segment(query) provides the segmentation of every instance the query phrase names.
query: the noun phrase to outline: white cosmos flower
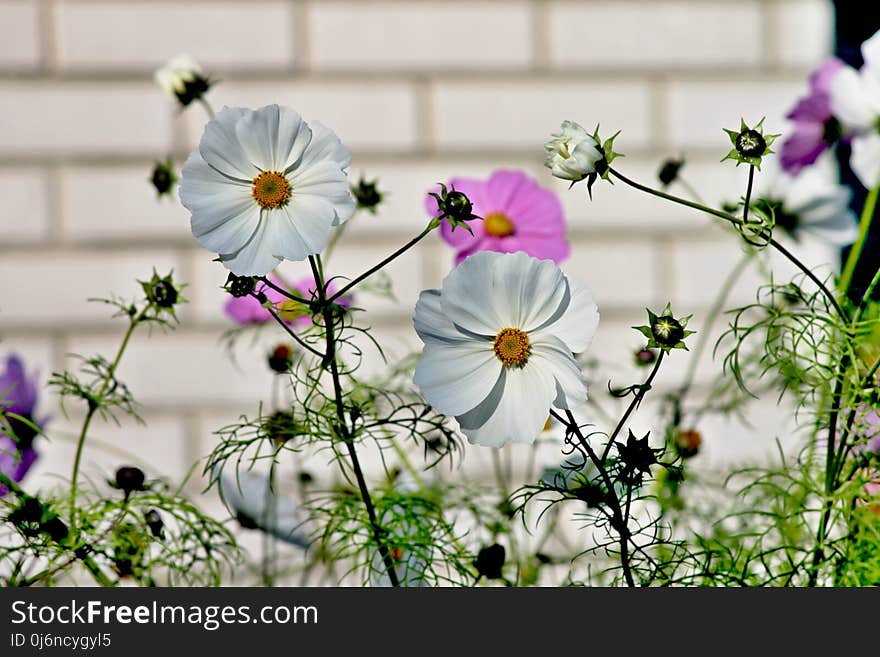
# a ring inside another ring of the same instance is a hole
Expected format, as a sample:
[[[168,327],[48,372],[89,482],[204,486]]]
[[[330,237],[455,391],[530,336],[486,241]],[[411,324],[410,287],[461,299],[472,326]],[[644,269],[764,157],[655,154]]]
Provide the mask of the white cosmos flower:
[[[263,531],[285,542],[304,548],[309,548],[309,541],[302,531],[303,521],[294,502],[286,497],[279,497],[274,490],[270,489],[268,478],[256,472],[247,471],[238,473],[236,477],[220,476],[219,481],[219,491],[222,499],[229,510],[243,526]]]
[[[850,166],[866,188],[872,189],[880,185],[880,30],[860,46],[865,64],[858,72],[850,67],[844,67],[835,76],[831,85],[831,106],[834,116],[838,118],[847,130],[853,134]]]
[[[498,447],[511,442],[532,443],[544,428],[551,405],[561,409],[573,408],[587,400],[587,386],[573,354],[586,350],[599,324],[599,312],[589,289],[568,279],[551,260],[539,260],[520,252],[511,254],[485,251],[469,257],[446,277],[440,290],[423,290],[415,309],[414,326],[425,345],[413,378],[427,401],[440,412],[455,417],[471,443]]]
[[[849,206],[852,191],[838,182],[830,167],[815,166],[804,169],[799,175],[793,177],[780,168],[775,158],[769,158],[759,179],[755,204],[768,212],[772,206],[777,228],[783,229],[792,239],[797,239],[803,234],[809,234],[828,244],[843,246],[851,244],[858,238],[858,219]]]
[[[585,129],[575,122],[567,121],[562,122],[560,132],[552,135],[552,139],[545,143],[546,158],[545,165],[551,169],[553,175],[558,178],[575,182],[582,180],[595,171],[595,165],[603,156],[598,143]]]
[[[225,107],[206,127],[198,147],[189,157],[183,167],[180,186],[180,201],[191,213],[192,232],[201,246],[217,253],[226,267],[236,275],[266,275],[284,259],[299,261],[323,250],[328,243],[332,228],[350,218],[356,207],[346,179],[352,156],[333,131],[318,122],[306,122],[292,109],[270,105],[257,110]]]

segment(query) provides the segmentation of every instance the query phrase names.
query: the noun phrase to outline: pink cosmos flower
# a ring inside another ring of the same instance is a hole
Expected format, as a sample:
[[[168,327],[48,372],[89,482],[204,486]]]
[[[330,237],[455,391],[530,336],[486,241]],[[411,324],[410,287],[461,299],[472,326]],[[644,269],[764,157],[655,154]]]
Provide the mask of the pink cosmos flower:
[[[792,175],[796,175],[804,168],[813,164],[824,151],[840,138],[840,125],[837,119],[832,115],[830,89],[833,78],[845,66],[840,60],[833,58],[823,63],[810,77],[808,95],[800,99],[786,117],[795,123],[793,133],[781,144],[780,159],[783,169]]]
[[[474,253],[485,250],[509,253],[520,251],[540,259],[549,259],[558,263],[568,258],[570,247],[565,236],[565,221],[561,205],[555,193],[540,187],[536,180],[521,171],[497,170],[486,180],[458,177],[449,181],[449,186],[466,195],[472,202],[474,214],[484,219],[469,222],[473,236],[461,227],[453,231],[445,221],[440,228],[442,238],[456,250],[455,263],[458,264]],[[433,216],[440,215],[434,197],[426,196],[426,210]]]
[[[295,329],[303,329],[312,325],[313,321],[309,309],[302,303],[289,299],[280,292],[264,284],[258,284],[256,291],[264,293],[266,297],[274,306],[280,317]],[[271,314],[252,296],[238,298],[230,297],[224,307],[225,314],[239,325],[262,324],[273,320]],[[291,293],[304,299],[311,299],[317,296],[315,279],[311,276],[307,276],[294,283]],[[346,295],[335,301],[342,307],[350,307],[353,302],[353,295]],[[269,280],[278,287],[285,288],[285,284],[275,276],[268,276]],[[339,289],[332,280],[328,287],[328,293],[332,295]]]

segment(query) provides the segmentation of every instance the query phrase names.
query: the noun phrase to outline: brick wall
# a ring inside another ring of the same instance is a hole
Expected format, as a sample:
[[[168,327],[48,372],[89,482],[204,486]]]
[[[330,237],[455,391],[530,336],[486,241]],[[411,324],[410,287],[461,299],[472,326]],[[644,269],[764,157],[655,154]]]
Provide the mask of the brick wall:
[[[604,319],[594,352],[612,361],[625,362],[639,340],[628,328],[642,319],[644,307],[672,301],[698,325],[717,286],[740,255],[735,242],[703,218],[616,186],[599,185],[590,205],[581,186],[569,192],[542,168],[542,144],[564,117],[624,133],[616,144],[627,156],[620,166],[634,178],[651,183],[664,156],[687,154],[690,180],[712,201],[740,196],[740,176],[730,164],[717,163],[726,150],[722,128],[767,115],[767,127],[780,132],[784,112],[805,87],[806,73],[830,50],[831,4],[823,0],[452,1],[204,0],[185,2],[133,0],[0,0],[0,335],[2,352],[20,350],[46,374],[71,363],[70,353],[110,352],[119,340],[121,324],[108,321],[107,307],[86,303],[87,297],[136,293],[135,278],[171,268],[188,284],[180,328],[172,335],[137,336],[121,372],[143,404],[152,430],[100,427],[95,437],[178,476],[212,443],[211,431],[271,394],[262,356],[270,337],[240,345],[234,362],[224,356],[218,335],[229,326],[222,313],[224,270],[191,239],[186,212],[168,198],[158,203],[146,180],[154,159],[171,154],[180,161],[197,140],[206,117],[198,106],[181,115],[151,82],[152,70],[182,50],[194,56],[223,83],[209,96],[214,105],[282,103],[333,126],[354,152],[353,175],[378,176],[389,200],[377,217],[359,216],[332,260],[334,273],[355,273],[409,237],[423,225],[422,194],[430,184],[456,174],[484,175],[497,166],[522,167],[558,190],[564,201],[575,249],[565,268],[595,289]],[[400,304],[361,299],[392,353],[418,344],[408,321],[418,290],[440,283],[452,254],[435,238],[391,267]],[[56,445],[47,449],[39,472],[68,471],[72,424],[46,403],[55,416]],[[707,451],[726,457],[759,434],[716,425]],[[108,469],[119,458],[92,450],[86,460]],[[665,381],[674,385],[686,360],[678,356]],[[756,421],[770,427],[776,417],[768,406]],[[827,263],[831,254],[812,248],[814,261]]]

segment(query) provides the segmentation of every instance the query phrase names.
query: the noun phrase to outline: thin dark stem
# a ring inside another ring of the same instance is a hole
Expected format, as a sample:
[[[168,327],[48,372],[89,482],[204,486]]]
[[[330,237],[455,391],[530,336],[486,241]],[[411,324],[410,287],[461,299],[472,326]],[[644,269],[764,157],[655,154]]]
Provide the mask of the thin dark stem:
[[[661,351],[650,374],[635,394],[633,399],[610,436],[603,452],[601,459],[603,463],[606,459],[615,440],[619,434],[630,415],[640,404],[646,393],[651,388],[651,384],[657,373],[663,360],[665,353]]]
[[[400,585],[391,555],[385,543],[382,530],[378,523],[374,507],[358,456],[352,433],[349,428],[345,410],[340,377],[336,355],[336,345],[334,332],[333,311],[326,297],[326,287],[319,264],[315,257],[310,256],[309,260],[316,283],[324,320],[326,339],[326,354],[324,358],[325,369],[329,363],[340,435],[346,445],[356,478],[362,500],[365,506],[375,541],[391,584],[394,588]]]
[[[297,335],[295,331],[289,327],[273,309],[267,308],[268,311],[275,321],[284,329],[286,333],[302,347],[323,360],[325,358],[325,354],[314,348]]]
[[[435,229],[434,223],[430,224],[418,235],[377,264],[362,274],[358,276],[333,295],[326,299],[326,303],[331,303],[344,295],[358,284],[388,264],[413,247],[426,236]]]
[[[725,212],[660,191],[633,181],[614,169],[609,167],[610,173],[623,182],[641,191],[694,209],[722,219],[738,227],[742,227],[743,223],[741,219]],[[834,308],[841,318],[848,319],[848,315],[843,311],[836,298],[809,268],[774,239],[770,237],[768,243],[791,262],[818,286]],[[760,237],[765,238],[769,236],[762,232]]]
[[[629,551],[630,534],[626,523],[623,517],[619,500],[610,477],[604,465],[604,458],[600,460],[581,431],[579,426],[573,414],[569,409],[564,417],[551,408],[550,413],[566,426],[570,432],[575,434],[599,473],[608,492],[608,500],[612,515],[612,526],[618,534],[621,564],[624,576],[628,586],[632,587],[636,586],[631,569]]]
[[[750,165],[746,192],[744,199],[743,218],[742,220],[744,225],[747,224],[749,215],[751,195],[753,186],[755,167],[754,165]]]
[[[265,276],[259,278],[259,280],[272,289],[289,299],[306,305],[310,305],[311,301],[305,299],[305,298],[298,296],[283,288],[275,284]]]

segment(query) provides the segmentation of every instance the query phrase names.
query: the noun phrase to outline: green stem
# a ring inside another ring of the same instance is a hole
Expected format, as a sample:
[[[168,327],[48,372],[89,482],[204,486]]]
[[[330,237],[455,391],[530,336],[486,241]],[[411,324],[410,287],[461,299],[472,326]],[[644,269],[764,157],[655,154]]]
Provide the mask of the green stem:
[[[738,227],[742,227],[743,223],[741,219],[722,211],[657,190],[633,181],[614,169],[609,167],[610,173],[623,182],[639,190],[657,197],[674,202],[722,219]],[[836,298],[818,277],[808,267],[774,239],[770,236],[768,243],[799,269],[816,284],[842,319],[848,320],[848,316],[841,307]],[[765,238],[769,236],[763,233],[759,236]]]
[[[329,363],[334,393],[334,398],[341,437],[347,448],[362,499],[365,506],[374,538],[392,587],[400,587],[392,558],[383,537],[383,532],[378,522],[369,490],[359,460],[352,432],[348,425],[348,420],[346,416],[337,359],[334,326],[333,310],[326,296],[326,287],[320,264],[319,256],[309,256],[309,260],[315,280],[323,315],[326,337],[325,369]]]
[[[651,387],[652,382],[658,372],[665,354],[662,350],[657,359],[651,372],[643,384],[635,394],[633,399],[611,434],[603,451],[601,459],[602,463],[604,463],[610,451],[611,447],[631,414],[639,405],[647,392]]]
[[[743,217],[743,224],[747,224],[750,207],[750,202],[753,185],[755,168],[755,165],[750,165],[746,192],[744,200]]]
[[[146,314],[146,307],[137,317],[132,318],[114,360],[108,369],[101,386],[96,396],[89,400],[88,410],[78,437],[71,477],[70,510],[71,531],[75,529],[77,524],[76,513],[77,486],[81,460],[88,429],[95,414],[103,402],[103,397],[115,375],[116,370],[127,347],[131,337],[136,327]]]
[[[868,237],[873,220],[880,190],[880,185],[871,190],[866,199],[861,215],[859,237],[852,247],[844,267],[839,284],[839,289],[844,295],[848,292],[855,270]]]
[[[365,272],[354,279],[341,289],[326,300],[328,304],[343,296],[350,290],[358,284],[391,262],[410,249],[436,228],[435,222],[431,222],[422,232],[400,248],[377,264]]]

